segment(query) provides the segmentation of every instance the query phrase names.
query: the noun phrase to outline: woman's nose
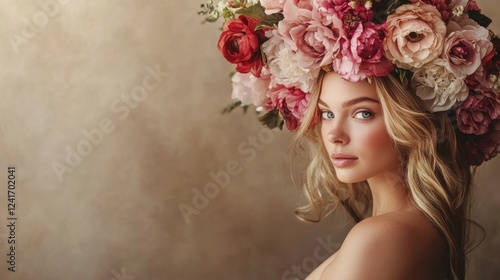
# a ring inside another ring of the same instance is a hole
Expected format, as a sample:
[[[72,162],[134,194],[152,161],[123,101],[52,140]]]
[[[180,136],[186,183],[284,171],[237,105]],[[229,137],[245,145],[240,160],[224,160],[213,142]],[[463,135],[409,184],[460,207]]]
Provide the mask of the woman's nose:
[[[340,121],[335,121],[337,122],[332,122],[330,129],[328,131],[327,138],[329,142],[337,144],[346,144],[349,142],[349,138],[347,133],[346,132],[345,125],[344,123]]]

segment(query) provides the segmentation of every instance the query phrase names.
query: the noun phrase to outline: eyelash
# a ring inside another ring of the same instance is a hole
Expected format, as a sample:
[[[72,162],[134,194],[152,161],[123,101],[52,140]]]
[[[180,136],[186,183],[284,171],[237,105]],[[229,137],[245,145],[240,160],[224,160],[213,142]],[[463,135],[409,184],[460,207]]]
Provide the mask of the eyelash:
[[[323,120],[327,120],[332,119],[335,117],[333,113],[331,111],[327,110],[321,110],[320,115],[321,119]],[[354,115],[355,116],[361,113],[366,113],[370,114],[370,116],[365,118],[358,118],[361,120],[367,120],[373,117],[374,113],[368,110],[359,110],[355,112]],[[325,116],[325,114],[330,114],[333,116],[327,117],[329,116]]]

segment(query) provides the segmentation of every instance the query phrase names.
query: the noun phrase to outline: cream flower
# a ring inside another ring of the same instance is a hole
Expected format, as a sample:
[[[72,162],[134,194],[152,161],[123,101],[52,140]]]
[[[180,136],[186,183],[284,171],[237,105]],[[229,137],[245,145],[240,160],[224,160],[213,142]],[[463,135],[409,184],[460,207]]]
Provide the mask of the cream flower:
[[[263,44],[262,48],[267,58],[267,63],[269,70],[273,77],[271,83],[271,87],[275,86],[278,84],[284,85],[286,87],[296,87],[305,92],[309,92],[314,84],[319,73],[320,68],[313,69],[303,68],[300,66],[297,60],[297,56],[286,42],[279,35],[276,30],[272,30],[273,34],[270,39]]]
[[[446,34],[446,26],[439,11],[432,5],[426,4],[422,5],[406,4],[397,8],[394,14],[388,16],[386,24],[387,30],[387,34],[384,44],[384,48],[386,57],[399,67],[405,69],[414,70],[433,60],[442,53],[444,38]]]
[[[467,98],[469,91],[467,86],[464,80],[457,77],[445,68],[447,62],[441,59],[436,59],[436,60],[416,71],[413,76],[411,84],[415,90],[417,95],[423,100],[426,107],[430,112],[435,112],[450,110],[454,105],[458,105]]]

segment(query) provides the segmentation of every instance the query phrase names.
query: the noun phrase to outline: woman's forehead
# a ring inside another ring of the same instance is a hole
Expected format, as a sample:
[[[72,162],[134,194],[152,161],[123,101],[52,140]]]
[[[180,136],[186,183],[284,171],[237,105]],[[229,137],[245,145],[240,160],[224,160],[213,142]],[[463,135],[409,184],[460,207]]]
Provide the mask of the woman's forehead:
[[[375,86],[365,81],[359,82],[350,82],[345,80],[339,75],[332,72],[325,74],[322,85],[320,95],[320,99],[326,102],[332,102],[339,103],[353,99],[363,97],[367,97],[373,99],[379,100],[379,98]]]

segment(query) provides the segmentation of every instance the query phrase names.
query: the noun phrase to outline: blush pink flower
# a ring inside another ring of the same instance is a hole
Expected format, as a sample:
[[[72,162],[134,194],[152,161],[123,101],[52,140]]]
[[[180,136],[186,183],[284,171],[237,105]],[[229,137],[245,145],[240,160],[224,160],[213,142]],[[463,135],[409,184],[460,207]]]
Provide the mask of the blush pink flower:
[[[301,68],[308,69],[314,69],[324,65],[331,64],[333,57],[339,53],[340,45],[339,39],[341,35],[341,23],[339,19],[333,18],[331,24],[325,25],[325,20],[314,6],[309,6],[300,7],[294,1],[287,1],[283,11],[284,19],[278,23],[278,31],[282,38],[290,47],[294,54],[296,60]]]
[[[464,78],[476,72],[481,65],[482,60],[486,55],[490,53],[493,48],[493,44],[489,41],[489,31],[480,26],[472,20],[466,19],[459,22],[450,21],[448,24],[448,35],[446,38],[444,45],[444,51],[442,56],[448,63],[446,67],[458,77],[460,78]]]
[[[473,134],[480,135],[486,133],[492,121],[500,118],[500,97],[494,93],[486,92],[480,89],[474,89],[469,96],[456,110],[457,122],[459,129],[466,134]]]
[[[432,5],[427,4],[421,5],[406,4],[397,8],[394,14],[389,15],[386,22],[387,31],[387,35],[385,39],[384,48],[386,57],[401,68],[410,70],[414,70],[433,60],[442,53],[444,38],[446,34],[446,26],[442,19],[438,10]]]
[[[229,62],[236,65],[236,71],[243,73],[248,73],[250,72],[257,77],[259,77],[262,67],[262,59],[260,51],[260,44],[264,42],[266,38],[263,30],[255,30],[259,21],[242,15],[240,15],[238,19],[232,19],[225,22],[223,30],[219,38],[218,45],[218,49]]]
[[[395,66],[383,56],[383,42],[385,34],[383,26],[369,22],[365,24],[360,24],[350,39],[343,37],[342,51],[342,55],[334,60],[333,67],[335,71],[345,79],[353,82],[357,82],[371,76],[386,76],[392,71]]]
[[[265,12],[265,13],[269,15],[275,13],[282,11],[285,4],[286,0],[260,0],[260,3],[263,8],[264,6]]]
[[[252,104],[257,107],[262,106],[269,102],[268,94],[270,86],[270,74],[266,73],[264,67],[260,78],[255,77],[252,73],[242,73],[236,72],[233,76],[231,80],[232,84],[232,93],[231,98],[241,101],[241,105],[248,105]]]

